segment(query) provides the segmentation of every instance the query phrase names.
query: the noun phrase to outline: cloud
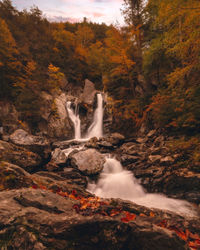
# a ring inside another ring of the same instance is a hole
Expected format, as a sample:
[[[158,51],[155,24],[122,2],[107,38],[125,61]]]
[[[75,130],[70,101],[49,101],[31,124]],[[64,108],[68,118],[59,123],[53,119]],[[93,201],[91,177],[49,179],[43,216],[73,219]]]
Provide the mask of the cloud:
[[[41,0],[12,0],[15,6],[19,8],[28,8],[34,4],[39,7],[47,17],[48,19],[60,21],[67,20],[74,22],[78,21],[82,21],[85,16],[90,20],[94,22],[99,22],[99,23],[103,22],[109,24],[114,23],[118,20],[121,23],[123,23],[123,19],[121,15],[120,10],[123,0]]]
[[[94,12],[84,11],[83,13],[88,16],[94,16],[92,17],[97,18],[105,16],[105,14],[103,13],[98,12]]]

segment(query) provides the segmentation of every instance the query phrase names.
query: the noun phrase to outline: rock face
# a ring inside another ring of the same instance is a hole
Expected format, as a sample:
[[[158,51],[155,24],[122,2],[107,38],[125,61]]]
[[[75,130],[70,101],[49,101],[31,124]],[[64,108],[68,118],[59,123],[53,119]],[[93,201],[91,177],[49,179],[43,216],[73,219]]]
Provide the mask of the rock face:
[[[14,145],[14,144],[3,141],[0,141],[0,161],[4,161],[16,164],[21,167],[27,171],[30,171],[36,168],[40,165],[42,161],[41,157],[37,154],[26,149],[22,147]]]
[[[20,127],[19,119],[18,117],[19,115],[14,106],[8,102],[1,102],[0,100],[0,127],[3,127],[4,133],[9,134],[13,132],[15,130]]]
[[[72,128],[69,121],[68,114],[66,110],[66,106],[67,98],[66,94],[62,93],[62,94],[54,99],[55,110],[56,114],[51,116],[49,120],[48,127],[48,132],[49,136],[61,138],[65,136],[67,137],[71,137],[72,132]]]
[[[121,221],[119,216],[111,217],[94,214],[89,216],[76,212],[77,201],[70,198],[66,198],[45,190],[22,189],[15,191],[7,191],[1,192],[0,199],[0,222],[1,226],[0,233],[0,243],[2,247],[10,249],[15,248],[21,250],[25,249],[29,250],[36,249],[73,249],[132,249],[136,250],[175,249],[179,250],[188,249],[184,241],[179,238],[171,231],[155,225],[152,218],[148,220],[143,217],[137,217],[137,220],[127,223]],[[127,209],[136,211],[139,209],[133,205]]]
[[[48,140],[41,136],[34,136],[25,131],[21,129],[19,129],[9,136],[11,142],[17,145],[22,146],[28,149],[41,155],[42,157],[47,158],[49,153],[50,153],[49,143]]]
[[[14,189],[24,187],[29,187],[34,184],[34,183],[31,178],[31,175],[29,174],[21,168],[17,166],[10,163],[1,161],[0,164],[0,190],[9,189]]]
[[[70,157],[72,166],[79,169],[80,171],[86,175],[94,175],[99,173],[102,171],[105,160],[104,156],[94,149],[87,149],[87,150],[76,153],[71,156]]]
[[[41,114],[41,117],[44,119],[40,122],[39,126],[40,130],[44,133],[50,137],[57,138],[61,138],[66,137],[70,138],[72,137],[73,129],[70,123],[70,122],[66,108],[66,103],[68,99],[68,97],[65,93],[61,93],[60,95],[55,97],[44,92],[41,94],[44,102],[44,106],[40,108],[42,109],[40,110]]]
[[[121,161],[122,165],[134,173],[135,177],[140,179],[141,184],[146,188],[148,192],[153,192],[164,193],[173,198],[185,199],[191,202],[199,204],[200,202],[200,195],[198,191],[198,186],[200,186],[200,177],[199,173],[189,169],[187,165],[183,167],[176,169],[175,166],[179,156],[169,150],[167,146],[167,139],[162,135],[157,135],[156,131],[155,130],[148,132],[147,136],[136,138],[129,142],[124,143],[117,152],[118,159]]]
[[[83,91],[82,98],[81,98],[84,103],[91,105],[94,103],[94,99],[96,92],[97,92],[95,88],[94,83],[93,83],[87,79],[86,78],[84,87]]]

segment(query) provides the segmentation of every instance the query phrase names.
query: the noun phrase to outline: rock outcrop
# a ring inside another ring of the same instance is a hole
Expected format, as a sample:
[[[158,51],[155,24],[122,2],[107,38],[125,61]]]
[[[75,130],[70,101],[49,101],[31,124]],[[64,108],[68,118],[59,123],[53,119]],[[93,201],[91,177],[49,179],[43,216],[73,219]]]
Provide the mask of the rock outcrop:
[[[3,141],[0,141],[0,161],[5,161],[14,164],[16,164],[27,171],[31,171],[36,169],[41,165],[42,161],[41,157],[37,154],[31,151],[19,146],[14,145],[14,144]]]
[[[38,154],[42,157],[47,159],[50,153],[49,141],[44,137],[40,136],[35,136],[30,134],[24,130],[23,129],[19,129],[12,133],[9,138],[11,142],[17,145],[24,147],[29,150]]]
[[[7,191],[1,192],[0,199],[0,222],[1,226],[0,233],[0,245],[5,248],[28,249],[75,249],[133,249],[137,250],[174,249],[180,250],[185,249],[189,249],[184,241],[176,235],[174,231],[166,228],[159,227],[159,215],[156,219],[152,217],[137,216],[135,220],[126,223],[122,222],[123,215],[119,215],[107,216],[94,213],[90,215],[86,215],[83,213],[77,213],[78,201],[68,197],[63,197],[47,190],[33,189],[22,189],[15,191]],[[120,203],[122,204],[125,213],[129,214],[128,210],[137,212],[141,209],[137,206]],[[178,222],[181,226],[182,220],[172,216],[172,220]],[[112,206],[107,205],[104,214],[112,210]],[[189,225],[195,223],[196,222],[188,222]],[[167,221],[170,217],[168,214]],[[116,204],[119,202],[116,199]]]

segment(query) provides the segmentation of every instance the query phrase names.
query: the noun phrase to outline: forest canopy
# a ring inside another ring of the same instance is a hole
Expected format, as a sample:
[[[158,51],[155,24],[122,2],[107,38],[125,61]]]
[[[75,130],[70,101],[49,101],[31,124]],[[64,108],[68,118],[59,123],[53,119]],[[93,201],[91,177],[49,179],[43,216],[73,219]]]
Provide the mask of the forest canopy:
[[[111,107],[114,114],[117,129],[126,131],[137,130],[143,122],[148,126],[167,130],[194,133],[199,132],[200,118],[200,29],[200,2],[196,0],[150,0],[146,1],[140,0],[124,0],[122,11],[126,24],[124,27],[88,22],[86,17],[82,22],[77,23],[63,22],[57,23],[48,21],[37,7],[33,7],[29,10],[20,11],[15,8],[10,0],[2,0],[0,4],[0,98],[13,102],[18,110],[23,113],[23,119],[27,119],[36,125],[38,117],[38,107],[43,103],[39,93],[45,91],[52,93],[63,88],[63,81],[67,81],[76,87],[83,84],[84,79],[88,78],[95,83],[98,89],[108,92]],[[123,124],[119,121],[123,120]]]

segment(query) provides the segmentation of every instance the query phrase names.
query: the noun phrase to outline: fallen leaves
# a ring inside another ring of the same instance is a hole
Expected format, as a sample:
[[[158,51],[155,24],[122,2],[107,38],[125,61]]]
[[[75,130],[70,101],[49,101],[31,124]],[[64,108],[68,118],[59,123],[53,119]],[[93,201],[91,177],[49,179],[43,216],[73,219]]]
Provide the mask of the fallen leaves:
[[[136,219],[137,215],[133,213],[126,211],[122,210],[119,206],[114,209],[109,209],[109,202],[105,201],[98,197],[83,197],[79,196],[76,190],[72,190],[70,193],[64,192],[59,188],[56,191],[49,189],[43,185],[38,185],[34,184],[31,188],[35,189],[39,189],[46,190],[53,192],[63,197],[66,197],[74,200],[79,203],[73,205],[73,209],[78,213],[84,215],[89,215],[100,214],[98,215],[113,217],[117,216],[124,223],[128,223]],[[191,250],[196,250],[200,249],[200,236],[196,233],[191,232],[187,229],[183,230],[176,226],[170,225],[170,221],[165,219],[156,224],[156,225],[160,227],[165,228],[176,233],[176,235],[187,243]],[[138,216],[143,217],[152,218],[157,216],[152,210],[149,214],[140,213]]]
[[[131,221],[135,220],[136,216],[135,214],[127,212],[127,211],[124,212],[125,216],[126,217],[121,218],[121,221],[125,223],[127,223]]]
[[[185,231],[175,226],[172,226],[168,225],[168,221],[167,220],[163,220],[163,221],[156,225],[164,228],[165,228],[176,233],[178,237],[185,241],[190,248],[191,249],[193,250],[200,249],[200,235],[196,234],[196,233],[194,234],[187,229]]]

